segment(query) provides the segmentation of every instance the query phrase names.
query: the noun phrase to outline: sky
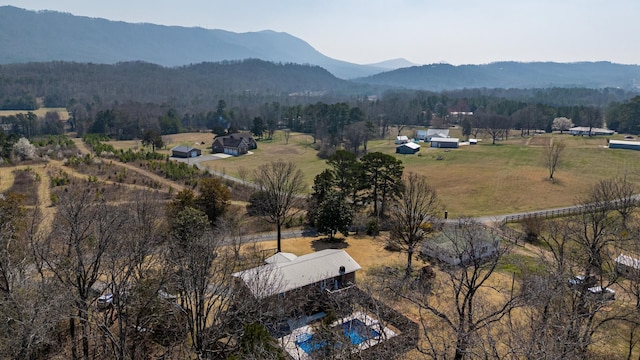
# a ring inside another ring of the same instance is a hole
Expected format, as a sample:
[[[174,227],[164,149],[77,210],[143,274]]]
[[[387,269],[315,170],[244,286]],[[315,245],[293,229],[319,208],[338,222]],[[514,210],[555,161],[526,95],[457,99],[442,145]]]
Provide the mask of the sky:
[[[106,1],[85,0],[0,0],[0,5],[11,5],[30,10],[53,10],[84,16],[136,23],[148,23],[247,32],[270,30],[288,33],[305,41],[323,54],[332,58],[359,64],[369,64],[396,58],[403,58],[415,64],[449,63],[454,65],[467,64],[484,64],[499,61],[552,61],[556,62],[603,61],[625,64],[640,64],[640,1],[636,0],[323,0],[113,0]]]

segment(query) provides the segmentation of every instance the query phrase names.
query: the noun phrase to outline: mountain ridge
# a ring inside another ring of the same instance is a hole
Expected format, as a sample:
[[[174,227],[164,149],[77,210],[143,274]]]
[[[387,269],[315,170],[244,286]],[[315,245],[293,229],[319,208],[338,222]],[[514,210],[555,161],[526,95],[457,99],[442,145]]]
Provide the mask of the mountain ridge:
[[[570,63],[506,61],[480,65],[452,65],[444,63],[417,65],[403,59],[392,59],[374,64],[360,65],[333,59],[319,52],[303,40],[287,33],[270,30],[239,33],[224,30],[125,22],[79,16],[50,10],[30,11],[11,6],[1,6],[0,14],[0,64],[60,61],[106,64],[141,61],[168,67],[186,66],[191,64],[256,59],[283,64],[307,64],[320,67],[340,79],[349,79],[357,83],[367,83],[376,86],[437,91],[471,88],[532,88],[571,87],[640,89],[640,67],[636,65],[624,65],[607,62],[580,62]]]

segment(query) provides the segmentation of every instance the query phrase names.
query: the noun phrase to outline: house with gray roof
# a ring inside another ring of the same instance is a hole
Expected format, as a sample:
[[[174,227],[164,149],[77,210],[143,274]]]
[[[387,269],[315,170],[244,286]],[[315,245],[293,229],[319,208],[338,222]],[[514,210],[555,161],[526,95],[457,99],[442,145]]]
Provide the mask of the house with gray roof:
[[[287,292],[312,287],[317,287],[321,290],[333,291],[342,289],[355,284],[356,278],[356,272],[362,268],[346,251],[337,249],[328,249],[300,256],[289,253],[278,253],[265,260],[265,264],[257,267],[234,273],[233,276],[240,280],[255,298],[260,299],[276,295],[285,296]]]

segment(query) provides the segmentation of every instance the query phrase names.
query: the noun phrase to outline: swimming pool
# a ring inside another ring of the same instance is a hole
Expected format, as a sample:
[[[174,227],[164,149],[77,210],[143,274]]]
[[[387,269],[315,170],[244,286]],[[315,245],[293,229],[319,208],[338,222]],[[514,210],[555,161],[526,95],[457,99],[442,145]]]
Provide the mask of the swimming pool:
[[[324,351],[331,349],[339,349],[348,344],[350,349],[346,349],[354,353],[359,352],[397,335],[396,333],[387,327],[380,324],[379,321],[361,312],[354,312],[354,313],[329,325],[329,329],[333,329],[333,334],[327,334],[330,339],[315,333],[315,328],[311,325],[307,325],[294,329],[291,333],[286,335],[278,340],[282,345],[286,352],[295,360],[309,360],[316,357],[320,358],[324,355]]]
[[[382,335],[377,331],[368,326],[358,319],[353,319],[349,321],[342,324],[343,333],[349,340],[353,345],[358,345],[370,339],[376,338]]]
[[[380,336],[382,334],[368,326],[358,319],[353,319],[341,324],[342,334],[354,345],[358,345],[366,341]],[[302,349],[305,353],[309,354],[314,351],[322,348],[328,345],[326,340],[317,339],[314,334],[306,333],[296,336],[295,344]],[[342,345],[339,341],[332,346],[339,349]]]

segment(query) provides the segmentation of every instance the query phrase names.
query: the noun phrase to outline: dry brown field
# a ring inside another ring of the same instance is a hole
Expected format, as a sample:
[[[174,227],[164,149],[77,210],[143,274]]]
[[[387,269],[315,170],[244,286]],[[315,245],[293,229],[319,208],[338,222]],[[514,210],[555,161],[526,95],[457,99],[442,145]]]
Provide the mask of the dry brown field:
[[[39,117],[43,118],[47,112],[56,112],[60,114],[60,119],[64,121],[68,120],[70,116],[66,108],[48,108],[42,107],[35,110],[0,110],[0,116],[9,116],[16,115],[21,113],[26,115],[29,111],[33,113]]]

